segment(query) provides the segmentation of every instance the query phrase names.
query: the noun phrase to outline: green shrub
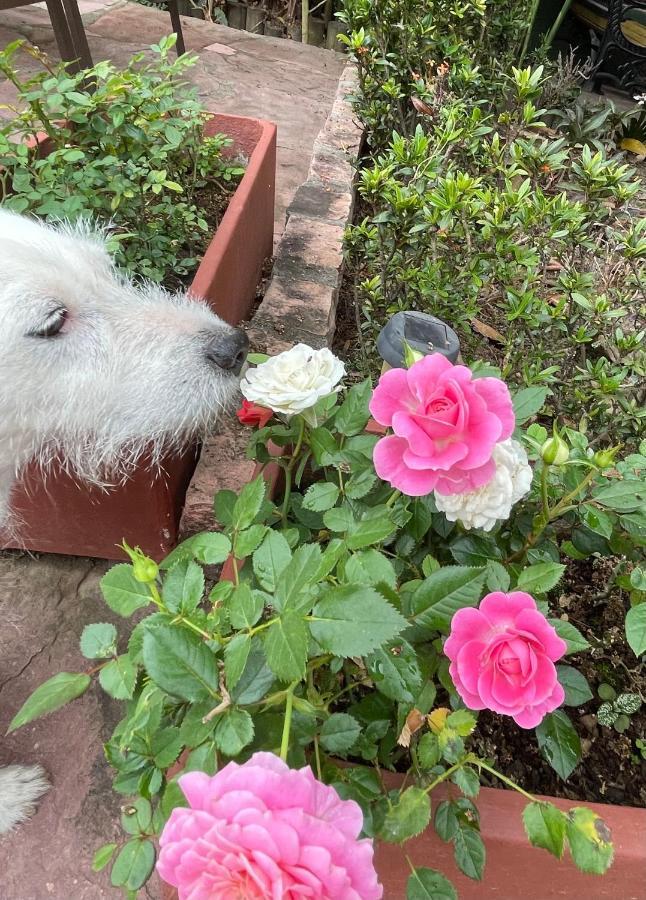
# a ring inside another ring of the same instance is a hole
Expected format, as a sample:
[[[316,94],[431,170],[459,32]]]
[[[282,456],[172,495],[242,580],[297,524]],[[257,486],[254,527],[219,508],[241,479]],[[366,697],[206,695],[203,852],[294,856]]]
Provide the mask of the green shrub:
[[[349,0],[345,9],[352,31],[347,39],[363,74],[356,107],[368,129],[372,152],[359,176],[359,190],[365,215],[347,234],[346,249],[356,283],[355,301],[363,316],[364,343],[371,345],[386,318],[395,311],[415,309],[436,314],[458,329],[468,356],[481,355],[484,336],[492,340],[487,354],[507,379],[528,385],[543,384],[553,392],[552,411],[566,416],[572,424],[616,441],[633,442],[643,432],[645,353],[643,262],[646,257],[646,229],[640,212],[641,186],[624,160],[605,151],[599,137],[608,115],[560,117],[551,109],[550,121],[564,129],[562,135],[545,125],[541,99],[547,74],[543,67],[491,73],[487,78],[464,59],[478,59],[478,42],[469,41],[474,29],[467,26],[462,44],[450,46],[445,62],[434,62],[419,83],[406,82],[405,71],[420,62],[403,35],[408,29],[413,46],[422,21],[401,20],[394,52],[383,44],[380,12],[388,16],[392,0],[371,4],[371,20]],[[440,33],[451,34],[451,15],[446,11]],[[393,78],[399,78],[397,92],[391,90]],[[435,35],[431,13],[428,30]]]
[[[191,274],[211,235],[200,201],[200,192],[214,185],[223,195],[243,171],[239,164],[225,161],[221,151],[231,142],[223,135],[204,138],[202,129],[208,116],[184,77],[186,70],[196,62],[196,55],[185,55],[171,62],[168,55],[176,40],[173,35],[152,48],[156,57],[149,61],[139,52],[123,70],[103,61],[90,70],[72,75],[62,66],[53,67],[41,53],[17,40],[0,53],[0,72],[14,84],[18,94],[16,117],[0,129],[0,196],[4,205],[19,212],[29,212],[48,219],[92,217],[105,224],[111,223],[111,244],[118,264],[131,272],[157,281]],[[15,55],[23,48],[42,63],[44,68],[33,77],[22,78],[14,64]],[[52,151],[45,157],[26,140],[46,133]]]

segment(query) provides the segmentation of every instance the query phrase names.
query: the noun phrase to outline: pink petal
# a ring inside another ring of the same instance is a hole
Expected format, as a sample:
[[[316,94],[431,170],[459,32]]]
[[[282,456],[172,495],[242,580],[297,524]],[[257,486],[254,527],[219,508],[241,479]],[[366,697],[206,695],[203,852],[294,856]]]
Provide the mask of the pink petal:
[[[476,378],[473,382],[474,390],[483,398],[489,410],[496,415],[501,424],[500,442],[511,436],[515,427],[515,416],[511,396],[507,385],[500,379],[493,377]]]
[[[434,394],[436,386],[443,373],[454,369],[453,364],[441,354],[434,353],[424,357],[413,365],[407,372],[407,381],[409,389],[419,402],[423,402]]]
[[[494,462],[491,460],[477,469],[466,470],[461,468],[461,463],[455,466],[446,472],[438,472],[438,478],[435,490],[441,494],[448,495],[471,492],[489,483],[495,475],[496,467]]]
[[[375,446],[373,453],[373,460],[377,474],[381,479],[389,482],[392,486],[408,496],[425,496],[432,491],[437,479],[437,473],[430,471],[414,471],[405,464],[404,455],[407,446],[405,440],[396,436],[388,436],[379,440]]]
[[[536,612],[536,604],[531,595],[519,591],[508,593],[497,591],[486,595],[480,603],[480,610],[486,617],[491,625],[499,629],[522,627],[517,622],[517,615],[526,608]]]
[[[537,609],[527,609],[520,612],[516,618],[516,628],[531,633],[541,645],[546,655],[553,661],[557,661],[566,653],[567,645],[565,641],[558,636],[555,629]]]
[[[402,410],[412,410],[416,408],[416,401],[408,386],[406,369],[390,369],[381,376],[370,401],[369,408],[371,415],[382,425],[390,426],[395,413]]]

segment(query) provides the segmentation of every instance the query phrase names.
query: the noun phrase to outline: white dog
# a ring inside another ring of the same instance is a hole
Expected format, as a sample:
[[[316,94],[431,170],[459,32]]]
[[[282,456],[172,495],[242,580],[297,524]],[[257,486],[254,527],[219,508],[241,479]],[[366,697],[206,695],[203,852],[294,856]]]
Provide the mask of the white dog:
[[[156,462],[168,451],[209,430],[220,411],[235,395],[248,344],[245,334],[216,317],[204,303],[183,295],[172,295],[155,285],[135,286],[116,272],[100,235],[89,228],[53,227],[0,209],[0,528],[10,522],[10,490],[25,464],[35,459],[45,470],[57,459],[79,477],[92,483],[109,484],[121,480],[145,453]],[[11,766],[0,770],[0,834],[26,817],[47,785],[41,768]]]

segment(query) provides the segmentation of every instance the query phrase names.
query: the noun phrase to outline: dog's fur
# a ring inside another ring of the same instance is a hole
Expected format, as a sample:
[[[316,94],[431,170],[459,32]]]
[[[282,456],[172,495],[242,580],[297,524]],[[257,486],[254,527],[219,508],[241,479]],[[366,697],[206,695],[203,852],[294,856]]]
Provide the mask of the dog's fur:
[[[89,483],[108,485],[122,480],[145,453],[157,463],[166,452],[207,431],[237,391],[237,376],[246,346],[246,337],[213,314],[205,304],[184,294],[172,295],[152,283],[136,286],[115,271],[101,234],[88,226],[54,227],[0,209],[0,529],[10,525],[10,492],[21,470],[29,461],[38,461],[45,474],[55,461]],[[41,772],[12,766],[0,771],[0,833],[21,821],[45,787]]]

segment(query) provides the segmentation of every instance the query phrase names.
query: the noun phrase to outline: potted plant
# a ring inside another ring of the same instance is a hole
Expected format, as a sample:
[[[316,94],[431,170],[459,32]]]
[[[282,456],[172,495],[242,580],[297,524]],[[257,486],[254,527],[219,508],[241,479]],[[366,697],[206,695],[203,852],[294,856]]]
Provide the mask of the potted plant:
[[[587,682],[568,657],[589,647],[579,631],[553,608],[553,591],[567,568],[556,558],[580,520],[602,515],[624,544],[628,577],[641,586],[635,516],[646,489],[643,457],[621,460],[616,448],[591,450],[581,433],[528,423],[539,412],[545,395],[531,387],[511,395],[503,380],[433,354],[383,374],[375,390],[367,380],[340,394],[344,365],[328,351],[299,345],[246,373],[239,419],[252,428],[248,454],[258,462],[257,476],[237,493],[222,490],[214,500],[221,531],[195,535],[175,549],[160,565],[124,544],[130,562],[110,569],[101,584],[109,608],[125,617],[146,610],[120,653],[113,625],[88,625],[80,642],[90,670],[56,675],[30,696],[9,727],[13,730],[81,695],[96,675],[105,691],[125,703],[124,715],[105,747],[116,790],[131,798],[123,809],[124,841],[97,850],[95,869],[112,863],[111,883],[134,892],[145,883],[156,861],[155,837],[161,833],[158,872],[184,898],[193,890],[248,888],[252,879],[262,897],[309,885],[326,897],[455,897],[454,876],[462,897],[536,888],[541,897],[581,896],[602,872],[616,896],[640,896],[646,852],[640,841],[646,812],[536,797],[494,765],[480,744],[478,710],[491,710],[540,746],[555,770],[566,780],[580,759],[580,745],[565,708],[588,700]],[[626,617],[626,636],[637,657],[645,653],[643,604],[636,603]],[[207,595],[203,565],[228,564]],[[574,862],[549,869],[544,850],[559,860],[567,848]],[[372,415],[388,435],[365,431]],[[480,787],[497,780],[512,792]],[[532,847],[519,850],[523,826]],[[494,864],[485,872],[487,846]]]
[[[174,43],[174,35],[153,48],[158,59],[145,65],[141,53],[121,72],[106,63],[73,77],[60,67],[22,82],[12,65],[12,57],[23,45],[20,41],[6,49],[0,59],[1,68],[25,100],[25,109],[0,134],[0,165],[3,169],[2,188],[6,204],[19,211],[54,216],[89,215],[115,223],[110,239],[118,263],[140,275],[164,281],[173,289],[188,284],[193,295],[205,298],[216,312],[233,325],[249,316],[264,261],[272,254],[276,152],[276,127],[258,119],[205,112],[184,80],[184,72],[197,58],[187,54],[172,62],[168,55]],[[22,489],[15,492],[15,509],[22,526],[19,536],[4,536],[0,544],[50,552],[115,558],[121,537],[133,534],[150,555],[160,560],[176,543],[183,500],[200,449],[190,446],[183,454],[170,454],[153,476],[144,462],[127,483],[107,492],[80,486],[62,470],[44,481],[35,467],[25,472]],[[210,197],[215,233],[211,233],[200,203],[209,184],[218,190]],[[87,82],[94,81],[94,92],[87,91]],[[143,197],[143,214],[136,203]]]

